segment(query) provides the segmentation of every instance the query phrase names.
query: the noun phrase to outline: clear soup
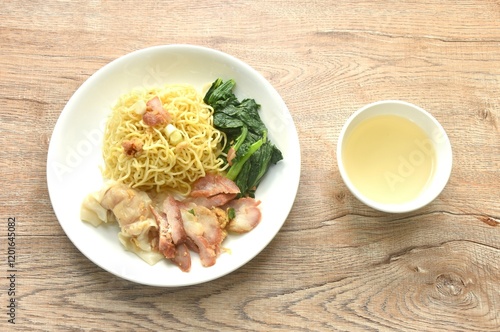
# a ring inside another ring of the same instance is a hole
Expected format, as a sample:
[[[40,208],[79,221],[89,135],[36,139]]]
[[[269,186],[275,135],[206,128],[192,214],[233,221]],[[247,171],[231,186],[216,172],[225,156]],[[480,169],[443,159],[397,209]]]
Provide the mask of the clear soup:
[[[367,119],[358,124],[346,137],[344,141],[342,158],[347,175],[357,189],[368,198],[380,203],[398,204],[410,201],[417,197],[427,185],[434,174],[436,162],[436,154],[433,142],[422,129],[412,121],[397,115],[379,115]]]

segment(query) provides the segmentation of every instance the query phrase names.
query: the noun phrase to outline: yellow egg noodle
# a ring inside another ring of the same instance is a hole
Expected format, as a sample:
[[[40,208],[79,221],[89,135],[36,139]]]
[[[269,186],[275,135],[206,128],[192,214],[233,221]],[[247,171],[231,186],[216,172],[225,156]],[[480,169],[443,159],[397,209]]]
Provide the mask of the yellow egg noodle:
[[[205,176],[206,172],[221,172],[224,168],[224,162],[219,156],[226,142],[226,135],[213,127],[213,109],[204,103],[202,95],[191,85],[183,84],[168,84],[161,87],[151,88],[138,88],[121,96],[113,108],[104,134],[103,149],[104,167],[102,171],[105,178],[126,184],[139,190],[174,191],[186,197],[191,189],[191,184],[199,178]],[[160,99],[164,108],[172,117],[171,125],[157,127],[144,124],[143,115],[146,108],[146,103],[156,97]],[[124,151],[123,141],[141,141],[141,150],[133,155],[127,155]],[[174,143],[169,137],[173,129],[179,135]]]

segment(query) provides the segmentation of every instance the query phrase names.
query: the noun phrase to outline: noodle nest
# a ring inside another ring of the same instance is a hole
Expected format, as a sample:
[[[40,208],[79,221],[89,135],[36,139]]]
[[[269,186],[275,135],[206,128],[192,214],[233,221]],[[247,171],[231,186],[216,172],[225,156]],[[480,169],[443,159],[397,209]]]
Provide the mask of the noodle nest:
[[[213,109],[204,103],[201,95],[192,85],[178,84],[160,87],[145,89],[137,89],[121,96],[113,108],[104,133],[103,152],[104,163],[103,176],[141,190],[172,191],[184,196],[188,195],[191,189],[191,184],[208,172],[219,173],[224,170],[224,161],[219,157],[225,144],[225,135],[213,127]],[[166,126],[153,127],[144,123],[142,113],[146,103],[155,97],[159,97],[165,110],[172,116],[172,124],[182,135],[182,141],[174,145],[170,142]],[[123,141],[140,140],[143,144],[141,149],[134,155],[127,155],[124,150]]]

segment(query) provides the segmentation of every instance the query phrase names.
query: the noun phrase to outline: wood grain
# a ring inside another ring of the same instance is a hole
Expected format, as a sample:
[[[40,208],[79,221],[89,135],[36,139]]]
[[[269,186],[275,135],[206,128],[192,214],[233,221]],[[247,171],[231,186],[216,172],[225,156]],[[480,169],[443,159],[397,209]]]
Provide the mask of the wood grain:
[[[42,1],[3,1],[0,5],[0,137],[2,145],[0,167],[2,172],[0,244],[0,286],[0,330],[41,331],[441,331],[500,331],[500,2],[492,0],[427,1],[310,1],[286,0],[216,2],[212,1],[78,1],[46,0]],[[302,166],[300,186],[293,209],[279,234],[261,254],[237,271],[209,283],[183,288],[157,288],[134,284],[118,278],[94,265],[73,246],[56,220],[48,195],[46,180],[46,156],[52,130],[67,100],[90,75],[107,63],[127,53],[148,46],[175,43],[196,44],[215,48],[240,58],[262,73],[283,97],[295,121],[301,144]],[[358,202],[343,184],[337,168],[335,150],[339,132],[346,118],[363,104],[383,99],[401,99],[427,108],[441,123],[452,141],[454,164],[448,186],[434,202],[419,211],[401,215],[390,215],[375,211]],[[16,325],[7,323],[7,218],[16,217],[17,282],[16,287]]]

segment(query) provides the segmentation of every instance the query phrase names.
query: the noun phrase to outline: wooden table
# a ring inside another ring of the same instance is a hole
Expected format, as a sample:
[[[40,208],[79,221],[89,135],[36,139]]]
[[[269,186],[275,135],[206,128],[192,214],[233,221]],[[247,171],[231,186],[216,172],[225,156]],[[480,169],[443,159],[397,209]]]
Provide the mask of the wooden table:
[[[0,239],[1,243],[0,330],[83,331],[384,331],[500,331],[500,2],[493,0],[436,1],[242,1],[62,1],[58,0],[12,1],[0,3],[0,43],[1,165],[2,174]],[[278,235],[256,258],[231,274],[205,284],[178,288],[156,288],[125,281],[97,267],[75,248],[58,223],[49,199],[46,180],[47,150],[54,125],[69,98],[86,79],[105,64],[132,51],[155,45],[175,43],[195,44],[217,49],[243,60],[264,75],[283,97],[297,126],[301,146],[302,166],[299,190],[292,211]],[[419,105],[433,114],[447,131],[453,147],[454,163],[450,180],[441,195],[427,207],[412,213],[393,215],[375,211],[357,201],[342,182],[336,163],[335,149],[339,131],[349,115],[364,104],[383,99],[400,99]],[[9,226],[15,226],[15,278],[10,280],[8,238]],[[8,323],[11,298],[15,301],[15,325]]]

